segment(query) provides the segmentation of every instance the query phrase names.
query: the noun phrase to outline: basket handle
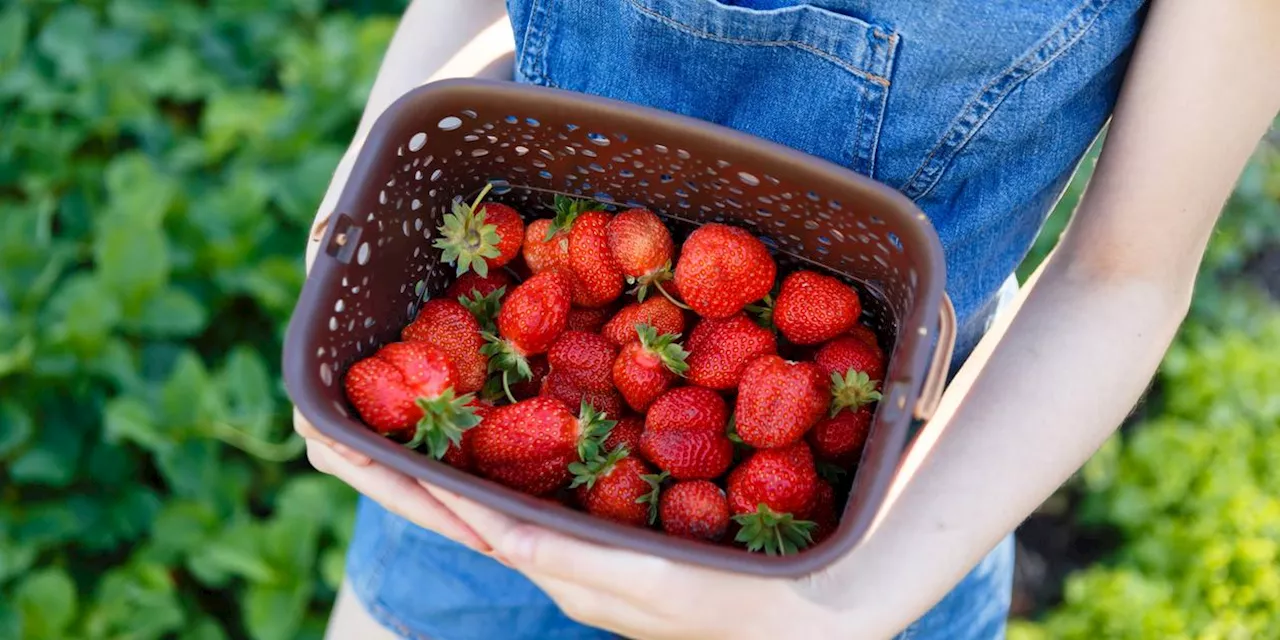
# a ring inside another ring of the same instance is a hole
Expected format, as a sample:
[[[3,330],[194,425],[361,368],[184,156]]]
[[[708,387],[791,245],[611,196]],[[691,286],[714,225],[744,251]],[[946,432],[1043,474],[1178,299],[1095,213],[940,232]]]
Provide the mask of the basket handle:
[[[939,405],[945,386],[946,378],[956,338],[956,317],[954,308],[948,296],[944,293],[939,311],[938,334],[937,345],[918,401],[914,409],[914,419],[925,421],[931,418]]]

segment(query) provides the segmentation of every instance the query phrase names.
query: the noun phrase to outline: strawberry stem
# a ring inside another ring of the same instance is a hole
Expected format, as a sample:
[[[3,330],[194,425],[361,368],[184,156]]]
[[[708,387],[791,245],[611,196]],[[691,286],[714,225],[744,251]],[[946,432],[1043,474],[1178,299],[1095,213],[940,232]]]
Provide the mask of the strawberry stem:
[[[516,401],[510,389],[510,375],[514,373],[517,381],[531,380],[533,376],[531,368],[527,358],[506,341],[491,332],[482,331],[481,335],[487,343],[481,348],[481,353],[489,357],[488,371],[492,373],[497,372],[502,372],[502,386],[507,398],[514,404]]]
[[[434,241],[432,246],[442,250],[441,261],[456,265],[457,275],[461,275],[472,269],[482,277],[488,276],[488,259],[501,256],[497,246],[500,241],[496,225],[486,224],[485,212],[476,210],[483,198],[494,185],[487,183],[471,206],[455,200],[452,207],[452,212],[444,215],[439,230],[442,236]]]
[[[480,418],[470,404],[474,399],[473,393],[455,397],[454,389],[449,388],[434,398],[419,397],[415,402],[424,414],[416,424],[414,437],[404,446],[414,450],[425,442],[429,455],[437,459],[443,458],[450,445],[460,446],[463,432],[479,424]]]
[[[878,381],[872,381],[866,373],[850,368],[843,376],[838,372],[832,373],[831,378],[832,401],[830,406],[829,415],[833,417],[844,409],[856,410],[863,406],[881,400],[881,395],[876,389]]]
[[[504,393],[509,402],[513,404],[517,402],[511,390],[509,382],[509,371],[505,369],[502,373],[502,385]]]
[[[681,334],[657,334],[657,329],[651,325],[644,323],[638,323],[635,327],[642,346],[646,350],[658,357],[665,367],[673,373],[683,377],[688,369],[687,358],[689,354],[676,340],[681,337]]]
[[[793,514],[773,512],[765,503],[759,503],[756,511],[737,515],[732,518],[742,526],[736,537],[736,541],[745,543],[748,550],[754,552],[763,551],[768,555],[787,555],[796,553],[812,544],[812,531],[818,526],[812,521],[794,519]]]
[[[606,414],[597,410],[584,400],[580,406],[579,418],[578,422],[579,428],[578,451],[580,460],[589,461],[599,457],[601,446],[617,422],[609,419]]]
[[[471,205],[471,210],[475,211],[483,199],[493,187],[493,183],[487,182],[486,184],[479,193]]]
[[[661,283],[655,281],[653,284],[656,289],[674,305],[684,310],[693,310],[690,306],[677,300],[663,287]],[[642,302],[644,297],[639,297]]]
[[[585,484],[588,489],[592,488],[596,481],[610,474],[618,462],[630,454],[629,449],[624,445],[620,445],[606,455],[597,455],[591,459],[572,463],[568,466],[568,470],[575,476],[569,488],[576,488]]]
[[[659,513],[660,494],[663,482],[671,476],[666,470],[658,474],[644,474],[639,477],[649,484],[651,488],[650,492],[637,498],[636,502],[640,504],[649,504],[648,517],[648,524],[652,525],[656,523]]]

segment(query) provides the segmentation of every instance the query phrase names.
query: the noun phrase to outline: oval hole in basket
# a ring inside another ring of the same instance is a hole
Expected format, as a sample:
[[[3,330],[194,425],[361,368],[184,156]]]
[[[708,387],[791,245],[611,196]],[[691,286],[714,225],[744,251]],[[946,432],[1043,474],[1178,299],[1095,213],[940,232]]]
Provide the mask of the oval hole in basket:
[[[409,142],[409,149],[414,152],[418,151],[424,146],[427,139],[427,134],[424,132],[418,132],[412,136]]]
[[[888,232],[886,236],[891,245],[900,253],[904,252],[904,247],[899,237],[893,232]]]
[[[462,124],[461,119],[455,116],[447,116],[439,121],[437,125],[440,130],[451,131],[459,128]]]
[[[589,141],[600,146],[608,146],[611,141],[607,136],[593,132],[586,134]]]
[[[513,115],[509,115],[504,118],[505,122],[511,124],[515,124],[519,122],[519,119]]]
[[[739,172],[738,175],[739,179],[744,183],[751,186],[757,186],[760,184],[760,180],[755,175],[745,172]]]
[[[511,191],[511,185],[506,179],[498,178],[492,178],[487,181],[492,187],[491,192],[495,195],[503,195]]]

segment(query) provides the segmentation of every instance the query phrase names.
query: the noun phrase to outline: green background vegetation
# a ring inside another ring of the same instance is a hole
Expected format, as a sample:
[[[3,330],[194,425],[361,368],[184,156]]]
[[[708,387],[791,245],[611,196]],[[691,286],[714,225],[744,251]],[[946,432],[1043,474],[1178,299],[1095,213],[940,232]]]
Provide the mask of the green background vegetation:
[[[278,377],[282,331],[302,280],[302,244],[315,207],[353,128],[403,2],[296,0],[265,3],[176,0],[9,1],[0,8],[0,639],[318,638],[341,574],[355,496],[338,482],[310,471],[289,428],[289,407]],[[1081,526],[1117,530],[1123,541],[1103,562],[1069,577],[1063,604],[1016,631],[1022,637],[1269,637],[1280,614],[1280,428],[1280,311],[1254,277],[1280,237],[1280,159],[1266,147],[1247,174],[1213,243],[1191,320],[1168,357],[1147,416],[1110,443],[1069,488],[1083,497],[1074,517]]]

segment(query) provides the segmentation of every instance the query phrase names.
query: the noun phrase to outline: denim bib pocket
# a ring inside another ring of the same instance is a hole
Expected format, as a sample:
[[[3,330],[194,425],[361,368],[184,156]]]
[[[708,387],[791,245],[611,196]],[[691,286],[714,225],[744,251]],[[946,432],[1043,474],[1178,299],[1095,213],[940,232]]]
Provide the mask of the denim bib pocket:
[[[747,9],[712,0],[536,0],[530,9],[517,71],[519,80],[622,100],[675,112],[734,128],[829,160],[874,178],[876,148],[882,123],[899,36],[892,31],[855,17],[804,4],[769,10]]]

